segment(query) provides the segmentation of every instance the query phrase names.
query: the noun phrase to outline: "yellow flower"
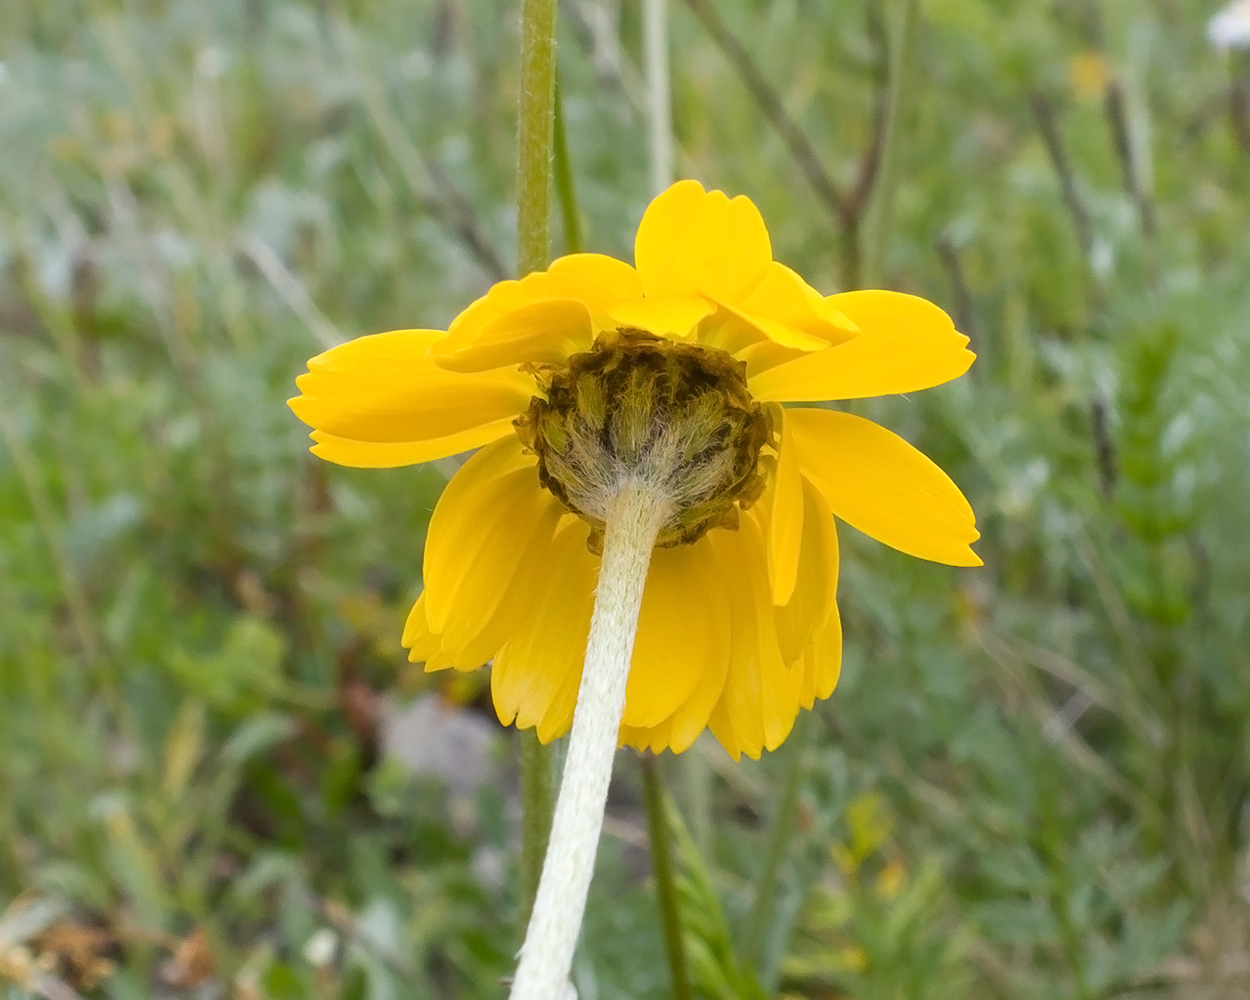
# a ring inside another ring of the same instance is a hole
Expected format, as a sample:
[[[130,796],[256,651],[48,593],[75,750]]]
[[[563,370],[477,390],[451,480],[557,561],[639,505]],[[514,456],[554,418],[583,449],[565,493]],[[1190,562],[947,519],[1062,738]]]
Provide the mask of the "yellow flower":
[[[402,642],[427,670],[472,670],[492,660],[491,688],[498,716],[551,741],[570,727],[585,655],[603,526],[597,486],[621,470],[663,482],[675,500],[651,560],[628,681],[621,743],[681,752],[709,727],[734,759],[780,745],[801,709],[831,695],[840,671],[842,635],[836,603],[838,548],[834,517],[905,553],[956,566],[976,566],[974,513],[956,486],[935,464],[894,433],[848,412],[780,405],[911,392],[961,376],[975,358],[945,312],[922,298],[882,290],[822,296],[773,257],[765,223],[753,202],[681,180],[655,199],[643,216],[635,242],[636,267],[596,253],[560,257],[544,272],[497,284],[442,330],[403,330],[359,338],[311,359],[291,407],[313,429],[314,454],[345,466],[389,468],[477,449],[447,486],[431,518],[424,559],[425,590],[408,617]]]

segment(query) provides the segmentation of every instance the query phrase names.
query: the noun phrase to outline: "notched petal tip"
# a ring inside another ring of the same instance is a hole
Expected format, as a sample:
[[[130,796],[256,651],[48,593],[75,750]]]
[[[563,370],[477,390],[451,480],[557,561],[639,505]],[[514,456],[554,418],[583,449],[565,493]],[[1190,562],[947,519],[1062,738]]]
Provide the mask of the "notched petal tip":
[[[695,180],[678,181],[655,198],[644,212],[635,241],[635,260],[647,297],[683,297],[703,292],[729,302],[739,302],[758,286],[773,258],[767,229],[756,205],[743,195],[731,199],[721,191],[707,191]]]

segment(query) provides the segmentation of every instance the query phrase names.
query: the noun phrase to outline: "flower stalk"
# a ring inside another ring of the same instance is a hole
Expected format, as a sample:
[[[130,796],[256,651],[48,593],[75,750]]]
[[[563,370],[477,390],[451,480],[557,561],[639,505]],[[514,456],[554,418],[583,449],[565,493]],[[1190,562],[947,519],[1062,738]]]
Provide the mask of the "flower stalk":
[[[647,814],[653,873],[661,915],[661,924],[669,967],[673,1000],[692,1000],[691,986],[687,972],[681,915],[673,866],[669,826],[663,782],[656,759],[653,755],[646,754],[641,757],[644,798]]]
[[[889,53],[889,76],[883,138],[881,142],[879,166],[868,217],[863,266],[860,275],[861,287],[870,288],[879,287],[885,270],[889,236],[892,228],[895,191],[897,180],[898,147],[902,137],[903,120],[907,111],[916,52],[920,9],[919,0],[903,0],[900,19],[891,37]]]
[[[511,1000],[551,1000],[568,994],[568,978],[587,900],[625,704],[626,686],[651,553],[661,527],[671,510],[667,497],[637,482],[625,482],[611,501],[605,525],[599,580],[567,755],[540,884],[512,989]]]
[[[550,259],[550,207],[556,91],[555,35],[557,0],[523,0],[521,18],[520,84],[518,101],[517,262],[519,277],[546,267]],[[540,744],[534,732],[521,733],[520,761],[523,817],[520,874],[520,917],[523,925],[529,920],[546,849],[551,813],[551,756],[549,748]]]
[[[550,235],[549,228],[555,96],[555,48],[556,0],[523,0],[521,20],[520,90],[518,106],[518,270],[521,276],[545,268],[550,259]]]

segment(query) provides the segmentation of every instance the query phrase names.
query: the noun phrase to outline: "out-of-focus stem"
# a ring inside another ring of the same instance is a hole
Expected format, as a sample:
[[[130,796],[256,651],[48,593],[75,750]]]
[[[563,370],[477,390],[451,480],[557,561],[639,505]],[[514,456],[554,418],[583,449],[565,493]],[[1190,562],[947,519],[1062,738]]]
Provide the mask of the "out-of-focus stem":
[[[891,41],[888,91],[878,170],[866,227],[863,264],[860,277],[863,287],[879,287],[883,277],[893,219],[893,207],[897,176],[897,161],[902,122],[909,94],[916,47],[917,23],[919,19],[919,0],[903,0],[903,11]]]
[[[809,712],[800,712],[786,745],[787,754],[785,783],[772,820],[764,863],[756,883],[756,893],[746,926],[745,946],[754,957],[757,970],[763,974],[769,939],[768,927],[774,915],[774,903],[783,865],[787,855],[794,827],[800,789],[802,784],[805,755],[811,721]]]
[[[667,0],[644,0],[642,5],[644,60],[647,94],[651,187],[653,195],[662,192],[672,183],[674,154],[671,113],[671,88],[668,54]]]
[[[681,917],[673,871],[671,843],[663,783],[655,757],[643,755],[641,762],[652,866],[661,913],[662,928],[670,972],[673,1000],[691,1000],[692,994],[686,963]]]
[[[550,831],[553,793],[551,754],[549,748],[540,743],[533,729],[520,732],[520,790],[522,806],[522,825],[519,897],[519,921],[522,928],[527,925],[537,892]]]
[[[556,0],[522,0],[520,87],[518,114],[518,271],[522,275],[547,267],[550,254],[549,225],[555,91],[555,42]]]
[[[565,252],[571,254],[581,252],[583,243],[571,158],[568,143],[561,88],[557,78],[555,97],[555,108],[553,134],[555,183],[563,224],[565,239]]]
[[[518,105],[517,264],[521,276],[547,266],[550,256],[550,236],[549,227],[555,95],[555,48],[556,0],[522,0],[521,29],[520,81]],[[523,810],[520,883],[521,923],[526,924],[532,909],[545,856],[551,813],[551,752],[539,743],[533,732],[521,733],[521,789]]]

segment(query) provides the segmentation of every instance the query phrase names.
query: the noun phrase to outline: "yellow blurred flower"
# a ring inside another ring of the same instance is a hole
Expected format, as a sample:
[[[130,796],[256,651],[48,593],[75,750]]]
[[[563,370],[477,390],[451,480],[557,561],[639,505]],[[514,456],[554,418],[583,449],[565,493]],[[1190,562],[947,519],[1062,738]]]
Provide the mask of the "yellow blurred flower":
[[[601,254],[573,254],[522,280],[499,282],[442,330],[403,330],[362,337],[311,359],[291,409],[313,429],[315,455],[355,467],[396,467],[480,448],[451,479],[431,518],[424,560],[425,589],[408,618],[402,642],[427,670],[472,670],[492,660],[491,692],[499,718],[552,740],[571,726],[591,618],[603,525],[600,487],[607,476],[641,472],[664,484],[675,501],[652,557],[628,680],[621,743],[681,752],[708,727],[734,758],[780,745],[801,709],[833,693],[841,663],[841,629],[835,598],[839,560],[834,516],[904,553],[956,566],[976,566],[974,513],[954,483],[931,461],[891,431],[846,412],[781,404],[868,397],[924,389],[963,375],[975,357],[944,311],[921,298],[883,290],[822,296],[773,257],[767,231],[756,205],[687,180],[676,183],[650,203],[635,238],[635,267]]]
[[[1088,50],[1076,54],[1071,57],[1068,64],[1068,75],[1071,88],[1076,98],[1084,102],[1092,102],[1103,98],[1111,78],[1111,70],[1109,62],[1102,53],[1094,50]]]

